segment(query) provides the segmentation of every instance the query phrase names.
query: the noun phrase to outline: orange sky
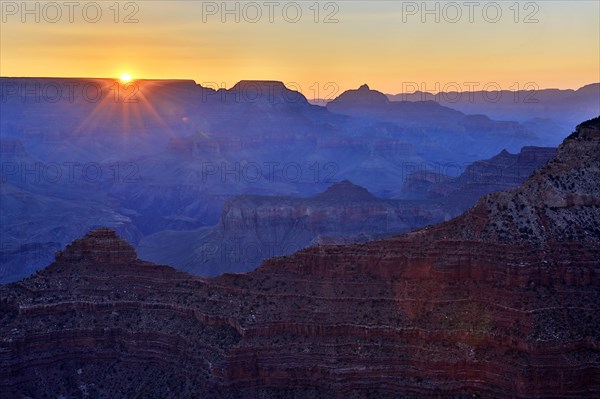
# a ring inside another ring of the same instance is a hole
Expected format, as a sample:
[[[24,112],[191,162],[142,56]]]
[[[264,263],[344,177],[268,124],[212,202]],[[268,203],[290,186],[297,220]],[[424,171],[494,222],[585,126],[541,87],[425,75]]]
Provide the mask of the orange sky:
[[[116,77],[128,72],[135,78],[186,78],[230,87],[241,79],[269,79],[295,83],[307,97],[327,97],[364,83],[384,92],[394,93],[417,84],[432,92],[454,82],[468,91],[468,82],[477,82],[480,88],[495,82],[503,89],[511,89],[532,82],[539,87],[575,88],[600,80],[600,1],[553,1],[521,2],[517,12],[513,1],[485,2],[471,10],[459,2],[427,2],[429,13],[424,13],[420,2],[388,1],[354,1],[320,2],[318,16],[313,1],[281,2],[271,10],[259,2],[229,3],[230,13],[224,14],[220,2],[180,1],[153,1],[119,2],[118,15],[112,1],[98,1],[94,7],[68,9],[59,2],[30,2],[25,11],[21,2],[3,1],[0,31],[0,76]]]

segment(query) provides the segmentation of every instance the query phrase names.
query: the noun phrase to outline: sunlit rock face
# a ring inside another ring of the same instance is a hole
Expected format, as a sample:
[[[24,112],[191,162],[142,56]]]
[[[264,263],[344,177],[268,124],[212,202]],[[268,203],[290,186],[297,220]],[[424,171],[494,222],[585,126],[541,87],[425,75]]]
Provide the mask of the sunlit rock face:
[[[110,230],[96,230],[62,250],[53,264],[28,279],[0,287],[0,391],[8,397],[65,397],[258,398],[509,398],[597,398],[600,394],[600,288],[600,189],[600,118],[584,123],[559,147],[553,160],[517,188],[483,197],[470,211],[450,221],[396,238],[351,245],[316,247],[267,261],[254,272],[204,279],[136,259],[131,247]]]

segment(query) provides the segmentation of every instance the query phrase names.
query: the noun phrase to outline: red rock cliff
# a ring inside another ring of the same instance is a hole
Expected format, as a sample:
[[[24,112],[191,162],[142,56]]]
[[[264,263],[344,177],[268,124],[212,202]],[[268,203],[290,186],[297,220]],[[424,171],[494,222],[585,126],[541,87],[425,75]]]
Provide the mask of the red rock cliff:
[[[204,279],[138,260],[129,246],[109,230],[97,230],[67,247],[50,267],[27,279],[0,288],[0,392],[8,397],[79,396],[101,397],[288,398],[596,398],[600,396],[600,229],[599,187],[600,159],[600,118],[583,124],[561,145],[554,160],[516,189],[482,198],[474,208],[454,220],[400,237],[364,244],[311,248],[286,257],[269,260],[254,272]]]

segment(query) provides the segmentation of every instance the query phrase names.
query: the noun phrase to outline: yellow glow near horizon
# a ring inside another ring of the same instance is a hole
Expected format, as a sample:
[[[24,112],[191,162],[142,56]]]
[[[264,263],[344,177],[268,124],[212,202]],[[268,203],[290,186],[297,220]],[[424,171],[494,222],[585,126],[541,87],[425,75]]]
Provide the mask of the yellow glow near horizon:
[[[367,83],[373,88],[386,93],[398,93],[415,86],[433,92],[458,85],[464,91],[494,83],[506,91],[532,83],[539,88],[577,88],[600,80],[600,1],[484,2],[416,2],[365,0],[322,3],[316,15],[314,2],[284,2],[271,11],[260,2],[236,2],[226,6],[224,2],[202,2],[173,0],[168,2],[95,2],[93,7],[76,9],[73,14],[60,2],[25,7],[22,2],[1,2],[0,75],[40,77],[119,77],[124,71],[138,79],[190,79],[210,87],[230,87],[244,79],[277,80],[289,83],[309,98],[334,96]],[[293,4],[301,7],[302,16],[296,24],[289,21],[295,17]],[[262,9],[262,19],[253,22],[257,5]],[[501,18],[496,22],[494,8],[501,8]],[[454,23],[457,6],[463,17]],[[53,13],[58,4],[63,13]]]
[[[131,75],[127,73],[122,73],[120,77],[121,82],[126,83],[130,82],[132,81],[132,77]]]

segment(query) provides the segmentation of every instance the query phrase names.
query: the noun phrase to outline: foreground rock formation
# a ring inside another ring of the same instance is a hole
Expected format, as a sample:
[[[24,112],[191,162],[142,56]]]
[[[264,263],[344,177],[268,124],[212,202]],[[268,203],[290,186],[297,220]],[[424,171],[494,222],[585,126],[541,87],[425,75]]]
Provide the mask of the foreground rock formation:
[[[0,288],[0,392],[7,397],[215,398],[598,398],[600,389],[600,117],[582,124],[559,148],[554,159],[517,188],[483,197],[472,209],[454,220],[400,237],[363,244],[314,247],[286,257],[269,260],[254,272],[204,279],[139,260],[132,247],[107,228],[94,231],[57,254],[55,263],[27,279]]]

